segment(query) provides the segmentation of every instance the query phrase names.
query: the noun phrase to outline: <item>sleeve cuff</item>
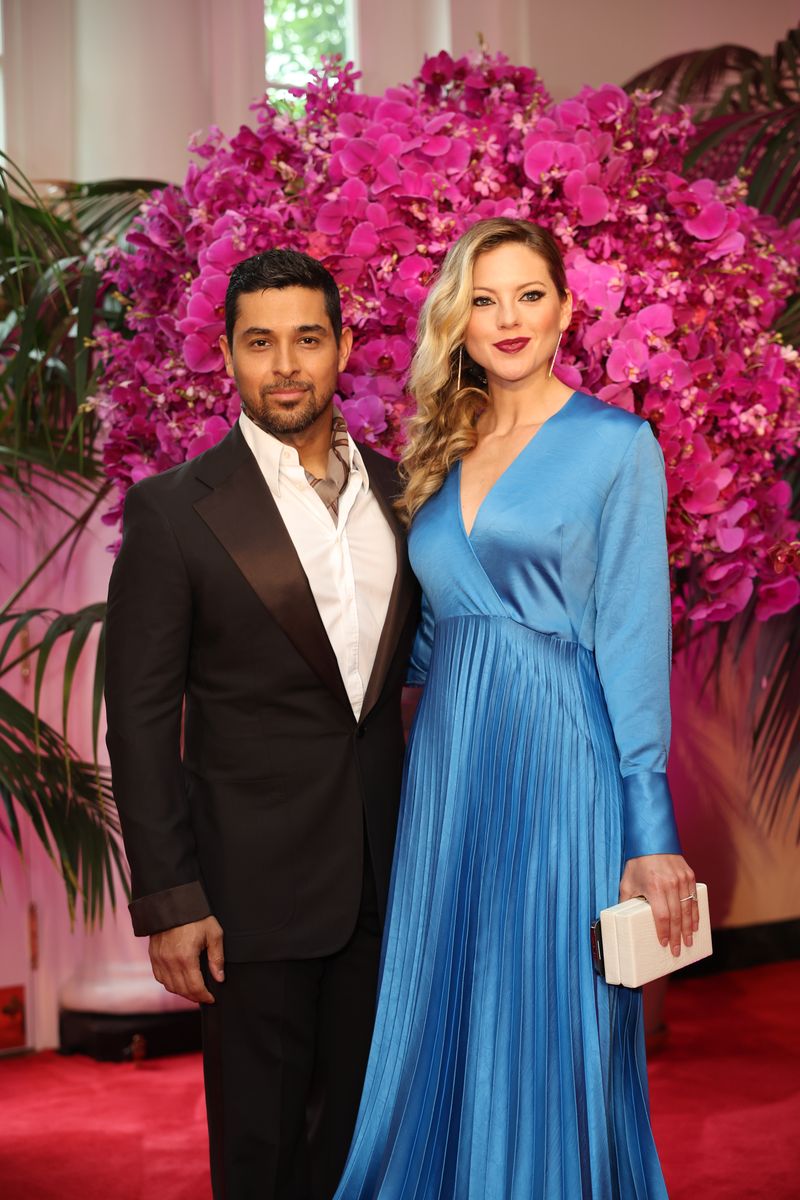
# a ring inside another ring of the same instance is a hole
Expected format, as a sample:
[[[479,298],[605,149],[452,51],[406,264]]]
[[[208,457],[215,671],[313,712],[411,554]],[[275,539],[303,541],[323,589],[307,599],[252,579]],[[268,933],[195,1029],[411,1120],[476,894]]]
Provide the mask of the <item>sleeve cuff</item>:
[[[650,854],[682,854],[675,819],[671,795],[666,772],[643,771],[623,778],[624,834],[624,860]]]
[[[197,880],[165,890],[147,895],[133,901],[129,905],[134,934],[138,936],[148,936],[174,927],[203,919],[211,915],[211,910],[201,884]]]

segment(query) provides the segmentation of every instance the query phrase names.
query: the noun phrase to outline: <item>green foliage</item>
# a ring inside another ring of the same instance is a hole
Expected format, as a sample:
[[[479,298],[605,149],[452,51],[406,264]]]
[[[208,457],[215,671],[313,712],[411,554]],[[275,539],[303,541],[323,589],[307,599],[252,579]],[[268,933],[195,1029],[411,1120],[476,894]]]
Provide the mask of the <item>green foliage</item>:
[[[270,82],[304,84],[312,68],[318,66],[322,56],[340,55],[347,58],[348,49],[346,33],[348,17],[346,0],[265,0],[266,59],[266,77]]]
[[[70,912],[74,916],[80,899],[85,922],[101,921],[106,900],[114,903],[115,878],[127,889],[127,870],[121,853],[108,773],[97,765],[98,733],[102,704],[105,605],[96,603],[70,615],[40,608],[18,607],[30,585],[61,555],[69,555],[108,493],[98,451],[99,424],[91,401],[95,386],[94,333],[99,322],[114,323],[119,317],[119,304],[104,292],[95,256],[122,235],[155,181],[119,180],[64,186],[43,200],[10,160],[0,154],[0,522],[16,523],[20,495],[30,502],[33,514],[47,507],[68,518],[65,531],[0,608],[0,678],[24,663],[31,668],[34,680],[33,706],[28,708],[0,686],[0,830],[21,850],[20,814],[27,814],[35,833],[63,875]],[[73,751],[68,734],[68,719],[77,668],[98,631],[92,691],[92,738],[95,763],[86,763]],[[40,707],[45,676],[56,646],[66,645],[62,676],[61,732],[41,720]]]
[[[762,55],[744,46],[724,45],[667,58],[635,76],[625,86],[630,91],[640,88],[661,91],[660,105],[670,109],[686,104],[692,108],[698,132],[686,159],[687,172],[723,179],[738,173],[747,181],[749,203],[785,222],[800,218],[800,28],[795,28],[776,44],[773,55]],[[753,603],[733,625],[719,625],[716,654],[709,672],[709,681],[718,674],[726,646],[730,646],[737,661],[750,637],[755,636],[755,677],[748,703],[752,732],[750,767],[754,814],[767,831],[791,829],[800,843],[800,711],[796,702],[800,689],[800,627],[793,612],[762,623],[756,621]],[[781,315],[775,327],[789,344],[800,345],[800,298],[798,294]],[[786,477],[792,484],[798,510],[800,458],[786,465]]]
[[[115,877],[127,883],[127,871],[118,840],[119,828],[111,796],[108,773],[79,759],[59,735],[4,689],[0,687],[0,830],[23,852],[19,812],[27,814],[38,837],[61,872],[65,884],[70,913],[73,918],[80,898],[84,921],[90,925],[102,919],[106,898],[114,907]]]
[[[691,105],[698,133],[686,159],[687,171],[700,171],[720,180],[739,172],[748,182],[748,202],[786,223],[800,216],[800,28],[794,28],[776,45],[772,55],[762,55],[745,47],[728,44],[666,58],[632,78],[624,86],[629,90],[643,88],[661,91],[661,105],[671,109],[684,104]]]
[[[99,429],[91,399],[93,384],[92,333],[98,320],[114,322],[119,314],[115,299],[102,293],[94,256],[127,226],[154,181],[118,180],[98,184],[66,185],[47,204],[8,158],[0,153],[0,445],[0,489],[33,487],[39,499],[46,499],[40,482],[49,475],[80,489],[100,478],[96,446]]]

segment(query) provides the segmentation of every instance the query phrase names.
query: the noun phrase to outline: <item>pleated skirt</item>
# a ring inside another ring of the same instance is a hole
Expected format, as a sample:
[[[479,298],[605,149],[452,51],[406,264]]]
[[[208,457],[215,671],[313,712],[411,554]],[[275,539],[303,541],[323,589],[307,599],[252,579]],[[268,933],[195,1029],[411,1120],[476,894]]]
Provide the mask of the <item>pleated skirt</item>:
[[[618,758],[592,653],[583,647],[496,616],[462,616],[439,622],[427,683],[410,738],[384,948],[375,1030],[358,1123],[336,1200],[660,1200],[666,1193],[650,1128],[640,993],[606,985],[593,969],[588,926],[603,906],[617,901],[622,865],[622,797]]]

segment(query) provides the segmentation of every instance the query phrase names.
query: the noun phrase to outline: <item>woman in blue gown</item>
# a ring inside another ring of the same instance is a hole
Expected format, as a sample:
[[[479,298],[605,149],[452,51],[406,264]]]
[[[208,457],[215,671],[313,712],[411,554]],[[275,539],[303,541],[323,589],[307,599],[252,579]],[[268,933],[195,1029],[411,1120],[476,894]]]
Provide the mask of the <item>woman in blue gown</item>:
[[[410,557],[424,591],[423,619],[412,660],[412,682],[425,683],[409,746],[373,1042],[358,1123],[336,1200],[656,1200],[667,1195],[650,1128],[640,992],[606,985],[593,969],[588,926],[602,908],[634,895],[646,895],[656,915],[658,936],[676,952],[698,926],[693,874],[681,855],[665,772],[669,737],[670,605],[665,528],[665,483],[662,453],[646,421],[563,385],[551,373],[558,342],[571,317],[571,300],[559,251],[547,231],[522,220],[481,220],[452,248],[423,310],[411,384],[419,406],[404,459]]]

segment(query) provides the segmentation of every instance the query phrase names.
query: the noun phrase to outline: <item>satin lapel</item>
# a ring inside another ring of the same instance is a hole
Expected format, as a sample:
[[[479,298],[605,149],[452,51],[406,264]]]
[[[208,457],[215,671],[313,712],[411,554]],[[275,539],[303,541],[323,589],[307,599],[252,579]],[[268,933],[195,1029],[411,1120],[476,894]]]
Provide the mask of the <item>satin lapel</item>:
[[[362,722],[379,699],[395,654],[400,636],[416,594],[415,580],[408,559],[405,533],[388,498],[384,494],[379,486],[373,483],[372,490],[395,536],[397,563],[396,573],[385,621],[379,642],[373,667],[363,702],[361,717]]]
[[[334,695],[352,712],[336,658],[293,543],[255,459],[248,450],[236,467],[204,497],[194,504],[195,509],[234,561],[244,577],[300,654]]]

